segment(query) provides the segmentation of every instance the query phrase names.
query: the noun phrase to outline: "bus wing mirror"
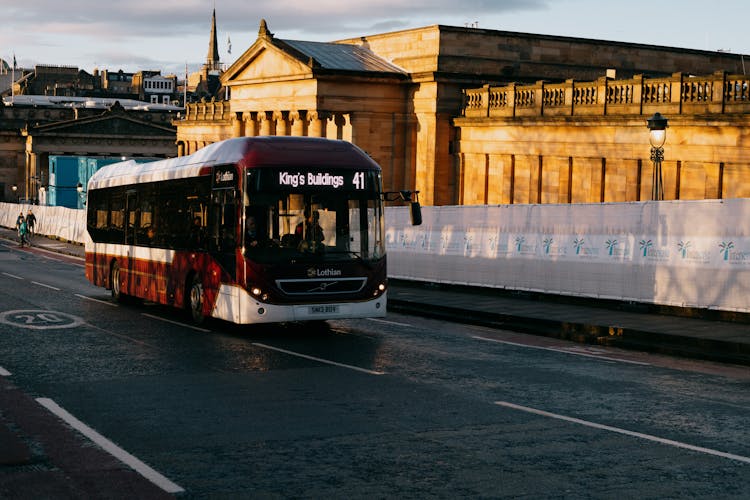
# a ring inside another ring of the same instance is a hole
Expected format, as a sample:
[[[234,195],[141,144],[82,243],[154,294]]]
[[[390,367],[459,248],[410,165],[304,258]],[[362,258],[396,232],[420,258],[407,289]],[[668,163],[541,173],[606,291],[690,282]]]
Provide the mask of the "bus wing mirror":
[[[418,226],[422,224],[422,220],[421,207],[419,201],[412,201],[410,204],[410,211],[411,225]]]
[[[403,191],[385,192],[383,194],[383,199],[386,201],[401,201],[408,202],[410,206],[410,217],[412,225],[421,225],[422,223],[421,206],[418,200],[418,191],[401,190]]]

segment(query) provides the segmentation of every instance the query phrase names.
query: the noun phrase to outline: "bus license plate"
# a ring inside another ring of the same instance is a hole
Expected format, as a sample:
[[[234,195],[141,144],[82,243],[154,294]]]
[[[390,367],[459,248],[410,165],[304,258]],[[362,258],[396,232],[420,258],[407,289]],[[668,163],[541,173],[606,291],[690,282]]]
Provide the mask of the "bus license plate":
[[[308,310],[309,314],[314,315],[329,314],[333,314],[338,313],[339,309],[339,305],[318,305],[314,306],[309,306]]]

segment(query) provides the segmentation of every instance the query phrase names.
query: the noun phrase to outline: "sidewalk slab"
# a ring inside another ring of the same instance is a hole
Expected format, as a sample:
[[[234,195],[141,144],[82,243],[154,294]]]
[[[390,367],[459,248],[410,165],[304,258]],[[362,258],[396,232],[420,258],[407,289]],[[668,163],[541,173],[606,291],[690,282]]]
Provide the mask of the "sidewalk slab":
[[[684,311],[684,315],[654,313],[648,306],[580,298],[565,298],[472,287],[443,285],[397,280],[389,280],[388,310],[455,322],[474,324],[587,343],[620,347],[734,364],[750,365],[750,324],[745,316],[735,315],[736,321],[722,321],[699,318],[695,311]]]

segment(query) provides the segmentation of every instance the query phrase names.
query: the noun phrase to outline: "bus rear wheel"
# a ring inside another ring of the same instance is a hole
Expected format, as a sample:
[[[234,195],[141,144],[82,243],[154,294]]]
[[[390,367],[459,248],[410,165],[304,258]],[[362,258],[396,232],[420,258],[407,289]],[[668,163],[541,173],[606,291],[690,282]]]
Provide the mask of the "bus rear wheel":
[[[203,312],[203,304],[204,300],[203,295],[203,286],[199,276],[195,274],[190,285],[188,306],[191,316],[192,321],[196,324],[202,324],[205,320],[205,316]]]

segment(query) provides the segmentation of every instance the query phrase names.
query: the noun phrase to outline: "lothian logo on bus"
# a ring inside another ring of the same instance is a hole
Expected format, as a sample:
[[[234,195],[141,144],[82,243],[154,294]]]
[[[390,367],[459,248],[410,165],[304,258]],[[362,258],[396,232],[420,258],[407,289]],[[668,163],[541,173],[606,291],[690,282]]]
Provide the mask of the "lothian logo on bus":
[[[334,269],[330,268],[325,269],[309,268],[307,271],[307,278],[326,277],[336,277],[342,275],[342,271],[338,269]]]
[[[225,171],[223,172],[216,172],[216,181],[217,183],[222,182],[229,182],[234,180],[234,172],[229,171]]]

